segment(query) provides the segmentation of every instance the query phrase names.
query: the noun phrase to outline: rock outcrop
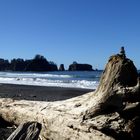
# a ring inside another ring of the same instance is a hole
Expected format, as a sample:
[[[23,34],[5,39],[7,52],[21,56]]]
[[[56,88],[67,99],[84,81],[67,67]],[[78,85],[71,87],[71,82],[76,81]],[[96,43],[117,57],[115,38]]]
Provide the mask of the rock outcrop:
[[[92,71],[93,70],[91,65],[87,64],[82,64],[74,63],[69,66],[69,71]]]
[[[47,59],[40,55],[36,55],[35,58],[30,61],[29,62],[27,65],[25,69],[25,71],[34,71],[41,72],[44,71],[42,72],[47,71],[57,71],[58,70],[56,65],[53,63],[48,62]]]
[[[64,64],[60,64],[59,71],[65,71]]]
[[[42,124],[42,130],[40,136],[43,140],[61,140],[67,140],[65,139],[74,140],[122,140],[126,139],[133,140],[140,140],[140,135],[139,131],[140,127],[140,82],[136,68],[131,60],[119,54],[110,57],[105,69],[100,80],[99,86],[95,92],[91,92],[81,96],[66,100],[62,101],[52,102],[45,102],[29,101],[21,100],[19,101],[11,99],[1,98],[0,101],[0,117],[7,121],[18,125],[23,122],[36,121]]]
[[[44,56],[38,55],[37,55],[32,59],[28,60],[20,59],[22,58],[15,59],[15,58],[10,61],[10,62],[7,60],[1,59],[0,57],[0,71],[35,71],[39,72],[52,71],[56,71],[58,70],[57,66],[54,62],[50,61],[51,62],[47,61],[47,60]]]

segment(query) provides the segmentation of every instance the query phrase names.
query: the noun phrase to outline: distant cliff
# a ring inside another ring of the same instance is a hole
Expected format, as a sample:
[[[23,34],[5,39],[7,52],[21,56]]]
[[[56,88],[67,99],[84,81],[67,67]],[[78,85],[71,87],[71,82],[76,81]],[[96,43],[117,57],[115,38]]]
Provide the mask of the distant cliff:
[[[52,61],[48,61],[44,56],[38,54],[32,59],[25,60],[21,58],[15,58],[11,60],[11,61],[0,58],[0,71],[21,71],[25,72],[32,71],[39,72],[56,71],[65,71],[65,69],[64,64],[60,64],[59,69],[58,69],[57,65],[53,62]],[[80,64],[76,62],[72,62],[74,63],[70,65],[69,66],[68,70],[71,71],[93,71],[92,65],[88,64]]]
[[[57,71],[58,70],[57,65],[52,62],[49,62],[45,59],[47,58],[42,57],[44,56],[36,55],[34,59],[30,61],[29,62],[25,69],[25,71]]]
[[[32,59],[28,60],[24,60],[20,58],[16,59],[13,59],[9,62],[8,60],[0,59],[0,71],[35,71],[39,72],[48,71],[57,71],[58,69],[56,64],[52,62],[47,61],[47,60],[44,56],[38,55],[37,55]]]
[[[72,62],[74,63],[69,66],[69,71],[92,71],[93,70],[92,65],[86,64],[80,64],[76,62]]]

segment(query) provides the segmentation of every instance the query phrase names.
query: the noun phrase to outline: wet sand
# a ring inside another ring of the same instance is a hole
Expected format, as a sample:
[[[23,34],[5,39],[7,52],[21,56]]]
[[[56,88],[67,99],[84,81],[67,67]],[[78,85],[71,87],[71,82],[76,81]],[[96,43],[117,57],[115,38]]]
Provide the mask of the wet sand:
[[[19,100],[25,99],[24,100],[47,101],[55,101],[68,99],[74,97],[79,96],[88,92],[92,91],[94,90],[88,89],[74,88],[70,88],[54,87],[36,86],[24,85],[6,84],[0,84],[0,98],[11,98]]]

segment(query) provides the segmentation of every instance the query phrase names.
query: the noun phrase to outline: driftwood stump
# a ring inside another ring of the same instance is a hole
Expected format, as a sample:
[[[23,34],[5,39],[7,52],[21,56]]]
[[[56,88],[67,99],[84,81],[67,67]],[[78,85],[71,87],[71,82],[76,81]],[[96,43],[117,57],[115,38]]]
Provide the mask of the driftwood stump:
[[[140,139],[140,135],[138,132],[140,128],[140,91],[140,87],[138,75],[136,68],[131,60],[119,54],[110,57],[105,69],[100,80],[100,84],[95,92],[91,92],[84,95],[63,101],[51,102],[28,101],[22,100],[18,101],[18,100],[0,98],[0,116],[7,121],[18,125],[23,122],[36,121],[42,124],[42,130],[40,136],[43,140],[98,140],[131,139]]]

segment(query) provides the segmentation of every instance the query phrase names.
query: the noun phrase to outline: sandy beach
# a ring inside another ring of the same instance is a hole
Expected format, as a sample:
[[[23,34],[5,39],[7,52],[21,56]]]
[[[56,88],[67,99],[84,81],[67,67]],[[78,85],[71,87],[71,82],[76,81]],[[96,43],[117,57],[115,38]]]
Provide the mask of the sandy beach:
[[[8,84],[0,84],[0,98],[11,98],[19,100],[27,100],[44,101],[55,101],[68,99],[74,97],[79,96],[88,92],[92,91],[94,90],[89,89],[71,88],[52,87],[38,86],[22,85]],[[0,122],[2,126],[0,128],[0,134],[3,139],[3,140],[8,138],[10,135],[15,129],[12,125],[8,124],[6,124],[2,125],[4,121],[1,120]]]
[[[24,100],[22,99],[28,100],[45,101],[55,101],[68,99],[74,97],[79,96],[88,92],[92,91],[94,91],[90,89],[74,88],[70,88],[54,87],[36,86],[24,85],[6,84],[0,84],[0,98],[11,98],[19,100]]]

